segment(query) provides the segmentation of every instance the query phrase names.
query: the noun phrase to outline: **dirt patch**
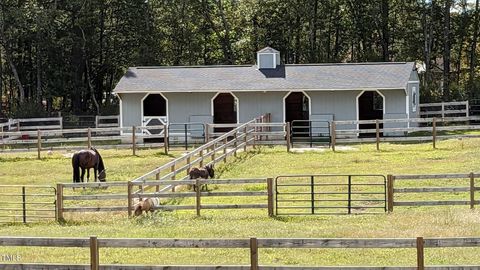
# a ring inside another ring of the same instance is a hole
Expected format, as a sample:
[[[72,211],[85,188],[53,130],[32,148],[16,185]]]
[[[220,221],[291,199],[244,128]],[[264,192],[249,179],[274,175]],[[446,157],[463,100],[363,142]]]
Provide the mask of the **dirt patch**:
[[[306,147],[304,148],[291,148],[291,151],[294,152],[298,152],[300,153],[313,151],[316,152],[320,152],[331,151],[331,148],[327,147],[315,147],[309,148],[311,147]],[[349,146],[336,146],[335,149],[337,151],[358,151],[359,149],[355,147]]]

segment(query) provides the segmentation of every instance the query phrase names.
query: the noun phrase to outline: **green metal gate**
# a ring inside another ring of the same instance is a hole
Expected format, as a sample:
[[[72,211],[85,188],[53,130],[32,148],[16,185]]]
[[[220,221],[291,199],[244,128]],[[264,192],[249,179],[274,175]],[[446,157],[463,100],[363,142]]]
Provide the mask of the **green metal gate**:
[[[387,211],[386,188],[386,178],[382,175],[352,175],[320,174],[318,175],[297,175],[279,176],[275,178],[275,199],[276,215],[326,215],[333,214],[337,215],[342,214],[366,214],[383,213]]]
[[[16,223],[20,222],[25,223],[42,221],[55,220],[56,218],[56,189],[51,186],[29,185],[0,185],[0,223]]]

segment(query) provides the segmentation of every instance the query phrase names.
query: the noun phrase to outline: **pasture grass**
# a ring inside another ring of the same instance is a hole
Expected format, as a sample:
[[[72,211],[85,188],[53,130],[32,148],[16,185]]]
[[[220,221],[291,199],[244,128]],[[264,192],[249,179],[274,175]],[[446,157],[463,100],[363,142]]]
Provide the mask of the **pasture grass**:
[[[480,236],[480,210],[469,210],[467,206],[441,207],[414,207],[396,208],[392,214],[325,216],[281,216],[269,219],[265,210],[202,210],[202,217],[196,217],[194,211],[158,211],[152,215],[128,219],[125,213],[85,214],[68,214],[66,223],[58,224],[53,222],[7,225],[0,225],[0,235],[87,237],[93,235],[100,237],[215,238],[284,237],[370,237],[374,238],[429,237],[467,237]],[[217,178],[242,178],[271,177],[288,174],[367,174],[464,173],[480,171],[480,139],[446,140],[436,144],[439,149],[432,149],[431,144],[381,144],[381,151],[376,151],[374,144],[352,145],[344,150],[333,153],[329,150],[321,152],[287,153],[284,147],[265,147],[240,154],[238,158],[217,166]],[[260,249],[260,263],[274,265],[392,265],[415,266],[415,249],[297,249],[293,250],[273,249]],[[249,264],[247,249],[101,249],[100,259],[102,263],[143,264]],[[51,184],[70,177],[69,159],[58,154],[41,160],[14,155],[5,157],[2,153],[0,167],[0,183],[7,184],[13,180],[20,183]],[[150,151],[141,151],[139,157],[131,157],[129,153],[113,152],[104,154],[109,172],[109,180],[130,180],[171,159],[154,150]],[[0,248],[0,254],[20,254],[25,262],[63,262],[88,263],[89,249],[67,248],[10,248]],[[479,248],[426,249],[426,265],[455,264],[471,265],[480,264]],[[468,186],[468,182],[464,183],[448,179],[443,182],[428,182],[409,181],[404,183],[405,187],[448,184],[452,186]],[[432,194],[434,199],[468,198],[468,194]],[[240,185],[239,190],[264,190],[265,185]],[[209,203],[229,203],[233,198],[207,198]],[[238,203],[255,202],[265,202],[262,198],[238,198]],[[210,189],[225,190],[223,185],[209,185]],[[191,198],[174,202],[180,204],[192,203]],[[57,168],[45,173],[46,168]]]

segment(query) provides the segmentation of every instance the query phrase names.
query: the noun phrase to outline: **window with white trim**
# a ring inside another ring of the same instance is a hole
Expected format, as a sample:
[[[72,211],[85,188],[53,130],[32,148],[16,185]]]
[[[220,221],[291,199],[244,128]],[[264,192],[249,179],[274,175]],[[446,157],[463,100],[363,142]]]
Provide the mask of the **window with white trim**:
[[[414,85],[414,87],[412,87],[412,111],[415,112],[416,112],[417,108],[417,89]]]

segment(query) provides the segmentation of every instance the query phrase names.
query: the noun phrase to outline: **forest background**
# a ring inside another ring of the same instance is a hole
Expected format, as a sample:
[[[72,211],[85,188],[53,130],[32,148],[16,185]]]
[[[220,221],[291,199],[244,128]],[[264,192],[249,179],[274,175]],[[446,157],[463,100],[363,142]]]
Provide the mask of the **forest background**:
[[[118,114],[118,103],[111,91],[129,66],[254,64],[256,51],[268,45],[280,51],[282,62],[288,64],[311,63],[415,61],[421,77],[421,103],[429,102],[480,99],[480,72],[478,62],[479,14],[479,0],[258,0],[1,0],[0,5],[0,117],[20,117],[45,116],[60,112],[67,114]]]

